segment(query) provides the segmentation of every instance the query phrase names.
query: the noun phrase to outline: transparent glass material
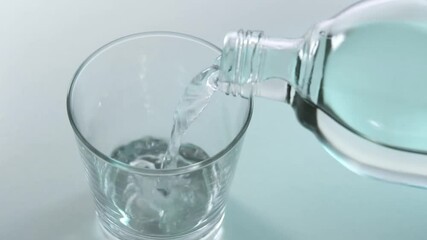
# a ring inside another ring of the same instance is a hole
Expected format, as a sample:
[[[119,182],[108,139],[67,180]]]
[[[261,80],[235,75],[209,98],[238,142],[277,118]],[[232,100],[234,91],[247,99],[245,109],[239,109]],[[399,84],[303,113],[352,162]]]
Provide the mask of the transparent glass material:
[[[84,62],[77,72],[71,85],[67,101],[68,113],[86,169],[91,189],[95,200],[97,213],[102,227],[111,235],[122,240],[141,239],[179,239],[186,240],[210,238],[218,234],[223,217],[229,188],[237,162],[245,131],[248,126],[252,111],[252,103],[250,99],[238,99],[222,94],[214,95],[209,105],[184,136],[181,154],[194,162],[172,169],[153,169],[146,165],[140,163],[138,154],[145,154],[144,158],[154,158],[166,150],[172,127],[174,110],[186,87],[191,80],[200,70],[210,66],[213,60],[220,55],[220,50],[212,44],[190,36],[176,33],[153,32],[129,36],[115,41],[99,49]]]
[[[222,90],[231,94],[243,96],[259,96],[289,103],[294,109],[301,124],[314,133],[331,154],[347,167],[356,173],[395,182],[423,187],[427,187],[427,67],[427,0],[371,0],[357,3],[330,19],[319,23],[309,30],[304,37],[297,39],[266,38],[262,32],[243,31],[227,34],[220,67],[221,71]]]

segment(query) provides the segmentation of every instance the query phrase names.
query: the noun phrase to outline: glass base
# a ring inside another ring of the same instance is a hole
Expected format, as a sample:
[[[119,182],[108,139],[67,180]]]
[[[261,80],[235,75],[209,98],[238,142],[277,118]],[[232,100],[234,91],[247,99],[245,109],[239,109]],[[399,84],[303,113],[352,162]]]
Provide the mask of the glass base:
[[[223,213],[217,222],[209,224],[191,233],[179,236],[172,236],[158,237],[139,235],[141,236],[129,235],[122,231],[119,233],[115,233],[109,230],[108,226],[104,226],[103,222],[98,218],[98,222],[101,229],[106,240],[223,240],[223,230],[222,225],[224,217]]]

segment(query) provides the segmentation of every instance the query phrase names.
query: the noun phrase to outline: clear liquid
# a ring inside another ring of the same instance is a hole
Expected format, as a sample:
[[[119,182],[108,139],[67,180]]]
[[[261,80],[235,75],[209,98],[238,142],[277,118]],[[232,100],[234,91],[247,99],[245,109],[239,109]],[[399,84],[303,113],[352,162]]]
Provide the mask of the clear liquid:
[[[104,177],[107,195],[112,196],[115,207],[119,210],[121,224],[125,225],[136,230],[141,229],[148,229],[148,235],[173,235],[197,228],[197,226],[211,222],[207,218],[217,216],[212,211],[213,199],[217,199],[219,181],[216,166],[213,165],[199,171],[193,171],[184,175],[177,175],[154,177],[131,174],[122,171],[116,168],[109,168]],[[188,143],[182,144],[181,139],[191,124],[195,121],[205,108],[216,90],[215,83],[218,76],[218,67],[214,65],[196,75],[187,87],[174,112],[172,132],[169,141],[152,137],[146,137],[129,143],[114,150],[111,157],[135,167],[154,169],[176,169],[200,162],[209,158],[208,154],[198,146]]]
[[[331,46],[321,87],[319,106],[345,126],[361,136],[377,143],[402,150],[416,152],[427,153],[427,46],[427,25],[404,23],[382,23],[365,25],[348,32],[344,36],[330,36]],[[344,39],[338,44],[333,45],[337,38]]]
[[[208,104],[211,98],[216,91],[217,90],[216,83],[219,73],[217,65],[213,65],[201,72],[193,78],[191,82],[187,85],[183,95],[178,104],[175,110],[173,120],[173,125],[168,149],[163,160],[162,168],[177,168],[177,160],[175,160],[175,156],[177,156],[179,148],[181,144],[181,140],[183,136],[192,123],[198,118]]]
[[[316,133],[328,150],[339,160],[355,172],[383,179],[420,186],[427,186],[427,46],[427,23],[404,23],[391,22],[362,25],[342,34],[327,36],[324,54],[325,60],[318,101],[315,106],[298,97],[293,105],[302,124]]]
[[[193,229],[206,222],[212,207],[212,202],[218,191],[215,179],[218,172],[215,167],[207,168],[202,171],[194,171],[186,174],[166,176],[149,176],[130,173],[107,165],[107,168],[102,170],[102,178],[105,194],[111,198],[117,212],[120,223],[136,231],[144,230],[146,235],[172,235]],[[145,137],[119,147],[112,152],[111,157],[132,166],[150,169],[160,169],[164,155],[168,147],[168,141],[152,137]],[[200,162],[209,157],[204,150],[194,144],[182,144],[178,153],[174,158],[177,167],[182,167]]]

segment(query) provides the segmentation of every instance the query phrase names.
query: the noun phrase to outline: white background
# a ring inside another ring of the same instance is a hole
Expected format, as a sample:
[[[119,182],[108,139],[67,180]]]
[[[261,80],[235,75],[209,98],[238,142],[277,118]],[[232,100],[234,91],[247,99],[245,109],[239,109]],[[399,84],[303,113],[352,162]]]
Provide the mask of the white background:
[[[171,1],[153,0],[86,0],[63,1],[45,0],[1,0],[0,5],[0,240],[7,240],[86,240],[103,239],[95,224],[92,202],[71,129],[66,116],[65,99],[68,86],[74,72],[87,55],[105,43],[122,36],[138,32],[158,30],[183,32],[203,38],[220,46],[225,33],[242,28],[264,30],[268,36],[283,37],[298,37],[316,22],[331,16],[355,1],[351,0],[287,0],[241,1],[221,0],[212,1],[180,0]],[[253,120],[247,134],[228,206],[225,227],[225,240],[310,240],[337,239],[356,240],[425,239],[427,235],[426,222],[427,218],[426,191],[377,181],[357,176],[345,169],[325,152],[315,138],[298,124],[290,107],[284,104],[257,99]]]

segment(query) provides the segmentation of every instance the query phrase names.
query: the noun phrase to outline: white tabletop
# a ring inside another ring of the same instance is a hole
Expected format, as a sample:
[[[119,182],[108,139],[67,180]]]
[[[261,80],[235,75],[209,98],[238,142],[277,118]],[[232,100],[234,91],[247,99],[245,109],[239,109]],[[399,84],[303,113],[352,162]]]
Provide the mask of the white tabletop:
[[[185,0],[155,1],[131,0],[127,1],[99,0],[83,1],[11,0],[0,2],[0,240],[93,240],[102,239],[95,222],[93,206],[83,169],[66,115],[65,98],[68,86],[74,71],[87,55],[100,46],[116,38],[136,32],[163,30],[182,32],[198,36],[219,45],[226,32],[238,29],[263,29],[269,36],[296,37],[301,35],[313,24],[332,15],[354,0],[293,0],[235,1],[225,0],[207,1]],[[426,238],[427,196],[425,190],[391,184],[361,177],[349,172],[325,152],[312,134],[298,124],[290,107],[284,104],[258,99],[255,105],[254,117],[247,134],[227,209],[224,239],[229,240],[324,240],[361,240],[420,240]]]

